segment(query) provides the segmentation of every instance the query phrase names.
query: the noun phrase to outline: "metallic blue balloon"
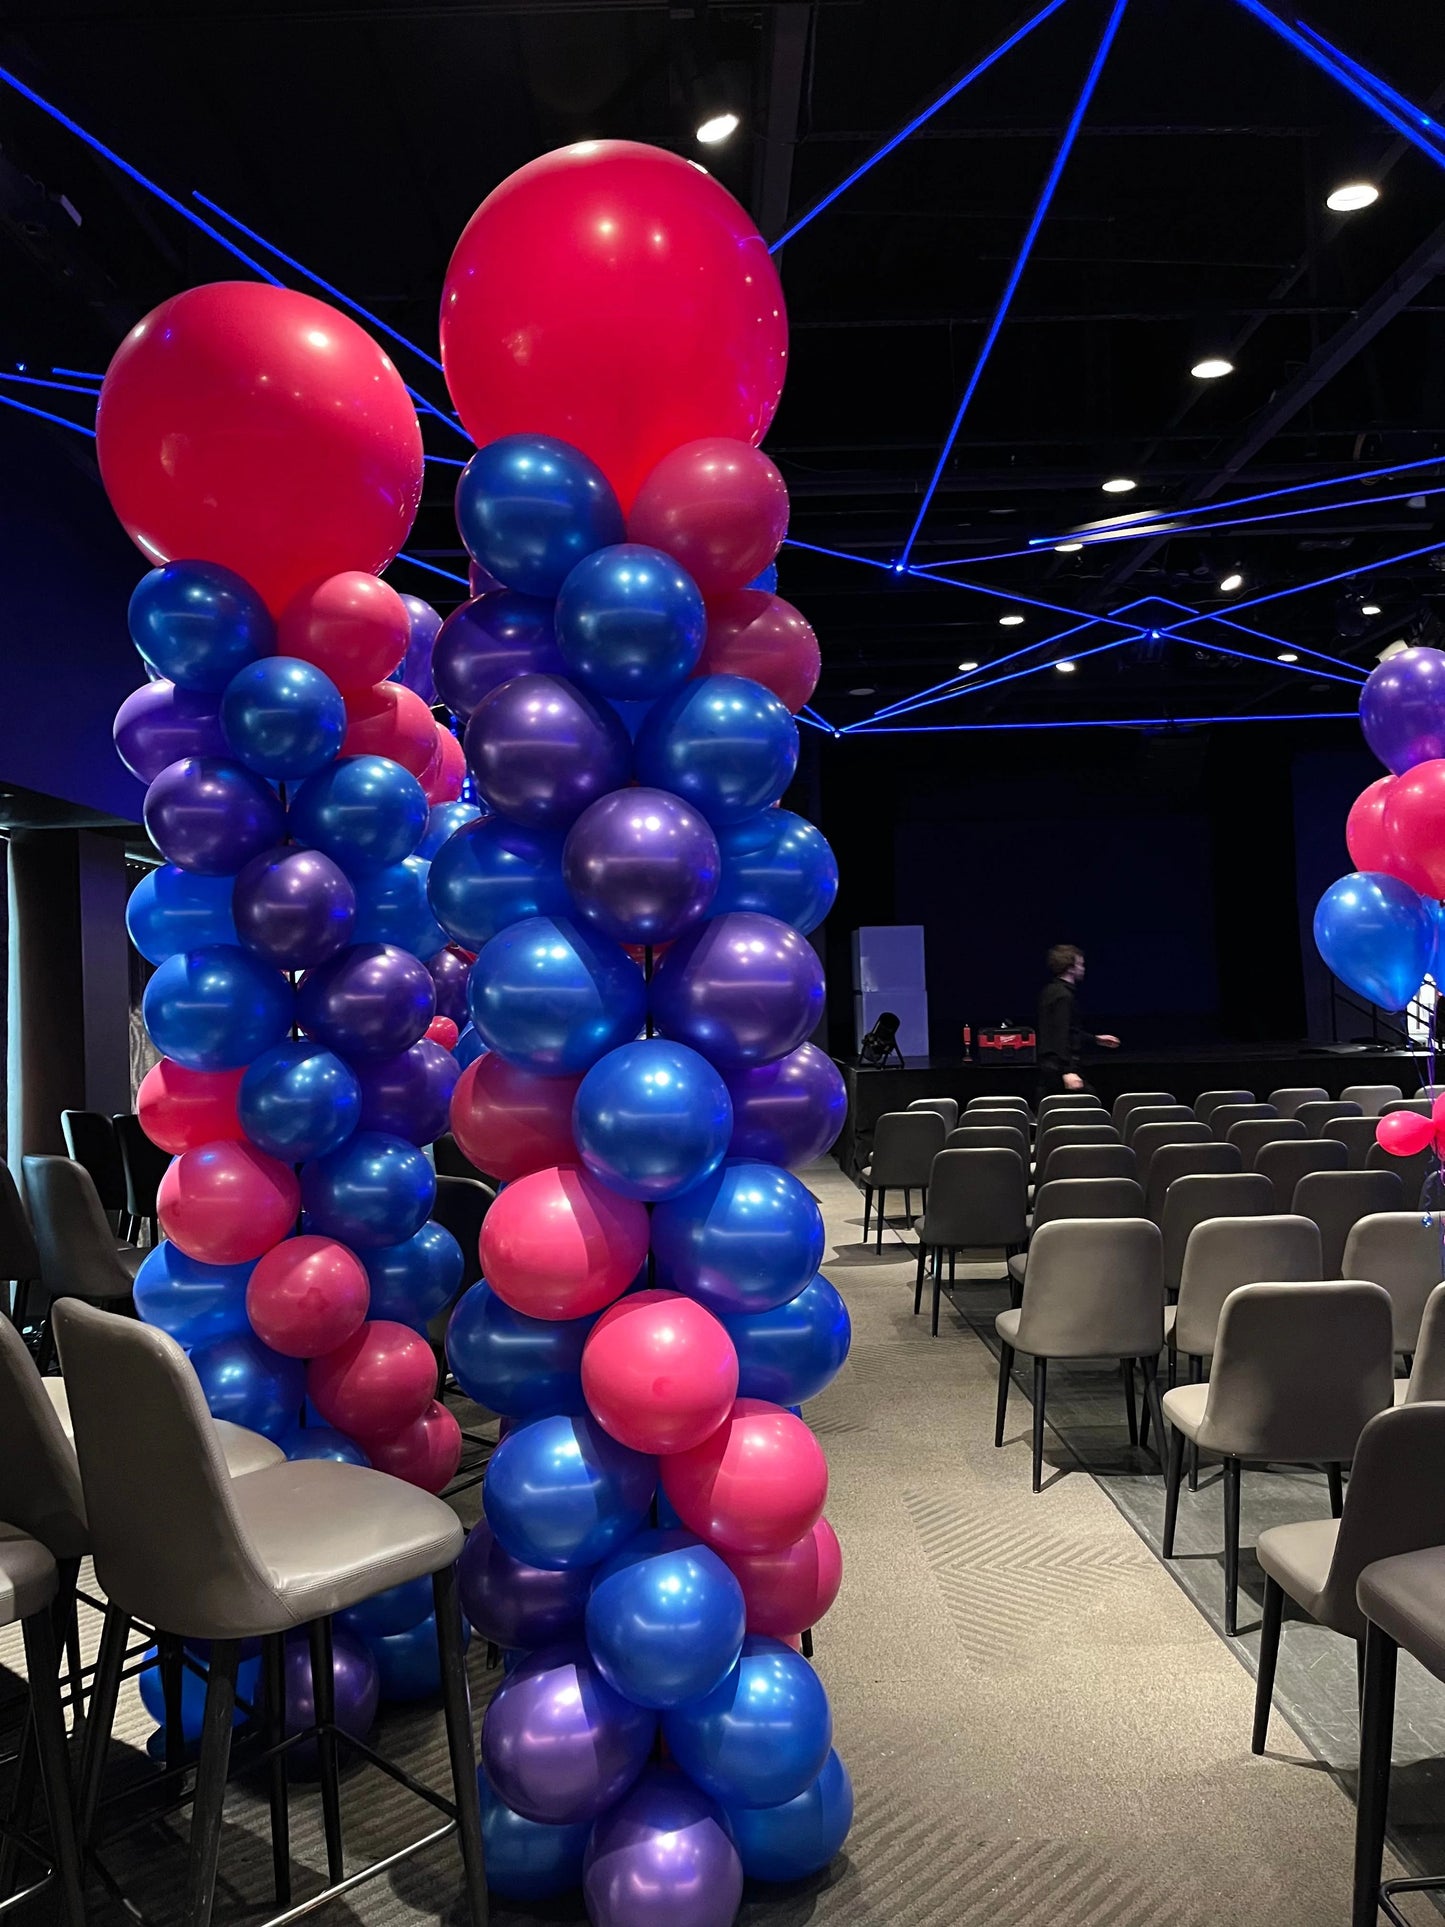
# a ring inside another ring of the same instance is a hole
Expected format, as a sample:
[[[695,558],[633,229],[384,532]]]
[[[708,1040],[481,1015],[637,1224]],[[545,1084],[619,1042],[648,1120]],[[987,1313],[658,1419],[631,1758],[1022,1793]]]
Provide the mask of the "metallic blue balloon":
[[[727,1807],[726,1814],[747,1878],[782,1883],[801,1880],[824,1870],[839,1852],[851,1827],[855,1799],[849,1775],[836,1750],[832,1750],[815,1782],[791,1800],[770,1808]]]
[[[286,812],[274,790],[260,777],[229,758],[189,757],[164,769],[148,787],[143,808],[145,826],[154,845],[168,861],[185,870],[208,876],[232,876],[255,856],[281,842],[286,832]]]
[[[432,912],[428,898],[429,861],[414,854],[396,864],[361,876],[356,883],[357,914],[353,942],[391,944],[421,958],[429,958],[445,947],[447,937]]]
[[[486,1053],[486,1049],[472,1024],[468,1022],[462,1029],[452,1052],[459,1065],[463,1069]]]
[[[1328,968],[1352,991],[1388,1011],[1400,1011],[1416,996],[1432,958],[1435,935],[1434,917],[1427,903],[1408,885],[1384,873],[1350,873],[1328,888],[1316,909],[1313,928],[1314,940]]]
[[[450,937],[476,951],[507,927],[528,917],[569,915],[571,906],[561,869],[563,843],[560,834],[529,829],[497,816],[487,816],[462,828],[446,842],[433,858],[427,894],[434,916]]]
[[[466,1395],[489,1410],[515,1419],[586,1412],[581,1384],[580,1367],[583,1348],[599,1314],[570,1320],[540,1320],[513,1310],[482,1281],[471,1286],[454,1309],[447,1332],[446,1349],[449,1366]]]
[[[522,673],[564,675],[566,669],[555,637],[552,601],[499,589],[462,604],[446,618],[436,644],[432,663],[439,693],[448,706],[465,719],[496,687]]]
[[[449,838],[468,824],[481,818],[481,810],[476,804],[454,801],[433,806],[429,812],[426,830],[414,855],[430,862]]]
[[[144,992],[143,1013],[146,1028],[157,1050],[191,1070],[239,1069],[282,1040],[290,1027],[294,1002],[290,986],[281,974],[236,945],[217,944],[172,955],[160,965]]]
[[[304,1039],[286,1039],[256,1059],[242,1077],[237,1110],[246,1135],[256,1146],[286,1163],[302,1163],[334,1151],[356,1131],[361,1117],[361,1091],[356,1075],[342,1059],[324,1047]]]
[[[137,1313],[142,1321],[166,1332],[187,1350],[225,1335],[250,1330],[245,1305],[246,1286],[254,1266],[250,1263],[218,1267],[192,1258],[166,1239],[150,1250],[136,1275],[133,1294]]]
[[[768,1310],[721,1315],[721,1321],[733,1341],[739,1364],[738,1395],[793,1407],[817,1395],[832,1381],[847,1357],[851,1341],[851,1323],[846,1305],[834,1286],[820,1273],[794,1298]]]
[[[642,974],[619,946],[564,919],[533,917],[506,929],[484,947],[472,969],[468,992],[471,1018],[482,1041],[513,1064],[541,1075],[575,1075],[587,1070],[608,1052],[638,1036],[645,1018],[646,990]]]
[[[836,858],[821,831],[801,817],[781,809],[769,809],[717,830],[722,875],[710,912],[714,916],[733,911],[753,911],[772,916],[806,935],[821,924],[837,896],[839,876]]]
[[[577,564],[560,588],[556,606],[556,639],[571,678],[589,692],[610,699],[651,700],[674,689],[692,673],[701,654],[708,624],[702,595],[690,576],[671,556],[656,548],[626,542],[596,551]]]
[[[436,1696],[441,1690],[441,1666],[434,1613],[415,1625],[389,1634],[367,1636],[366,1642],[377,1664],[383,1701],[409,1703]],[[470,1642],[471,1629],[463,1620],[460,1635],[464,1652]]]
[[[337,1615],[338,1622],[368,1641],[408,1631],[434,1617],[434,1598],[431,1577],[424,1576],[402,1582],[372,1595]]]
[[[358,1251],[397,1244],[412,1237],[428,1219],[435,1200],[435,1172],[420,1149],[400,1138],[369,1132],[357,1132],[337,1150],[304,1165],[300,1175],[305,1228],[310,1232],[332,1237]]]
[[[826,1693],[812,1666],[800,1654],[776,1639],[750,1635],[744,1642],[739,1663],[708,1695],[664,1714],[662,1723],[665,1740],[676,1765],[701,1789],[726,1807],[773,1807],[799,1796],[817,1779],[831,1750],[832,1724]]]
[[[242,945],[279,969],[290,971],[314,968],[344,948],[355,936],[357,892],[343,870],[322,852],[290,844],[270,850],[252,859],[235,878],[231,909]]]
[[[640,783],[674,791],[690,803],[716,827],[737,822],[775,803],[791,781],[798,758],[798,729],[790,713],[773,693],[749,679],[722,674],[692,680],[656,704],[638,734],[635,750],[636,772]]]
[[[800,1181],[780,1168],[747,1160],[729,1160],[711,1177],[678,1198],[658,1205],[652,1215],[652,1246],[659,1285],[692,1295],[716,1314],[767,1311],[794,1298],[812,1281],[824,1254],[824,1226],[818,1203]]]
[[[340,758],[301,784],[290,804],[290,827],[295,839],[323,851],[354,878],[393,865],[414,852],[425,831],[429,805],[416,777],[389,758],[371,755]]]
[[[314,1459],[354,1465],[369,1469],[372,1463],[360,1445],[338,1430],[319,1423],[309,1423],[278,1438],[288,1460],[297,1461]]]
[[[586,1611],[586,1638],[595,1663],[609,1685],[635,1703],[660,1711],[710,1693],[734,1667],[742,1650],[747,1612],[740,1584],[718,1554],[686,1530],[644,1530],[602,1566],[594,1580]]]
[[[297,782],[325,767],[339,753],[347,728],[345,704],[339,689],[323,671],[306,661],[286,657],[270,657],[243,667],[231,680],[221,697],[220,720],[231,753],[250,769],[267,778]]]
[[[432,669],[433,652],[442,621],[439,612],[423,599],[404,592],[401,598],[407,613],[409,625],[409,637],[404,661],[390,679],[401,681],[430,706],[438,699]]]
[[[198,1744],[201,1736],[208,1679],[187,1665],[182,1666],[180,1704],[182,1737],[189,1747]],[[163,1727],[165,1722],[165,1698],[157,1647],[147,1649],[136,1682],[144,1708],[157,1725]],[[238,1697],[255,1704],[259,1693],[261,1662],[259,1655],[242,1659],[237,1669],[236,1690]],[[239,1726],[250,1716],[238,1705],[234,1708],[233,1725]],[[205,1658],[192,1652],[205,1665]]]
[[[587,806],[626,783],[631,771],[633,746],[621,721],[605,701],[592,697],[562,677],[526,674],[493,689],[473,713],[465,730],[464,751],[479,797],[500,814],[536,829],[565,830]]]
[[[305,1362],[274,1352],[250,1332],[226,1334],[194,1349],[189,1356],[212,1416],[279,1439],[296,1424],[305,1394]]]
[[[313,1039],[348,1057],[387,1057],[406,1050],[423,1036],[435,1013],[435,985],[425,964],[410,953],[388,944],[362,944],[349,947],[307,974],[296,991],[296,1019]]]
[[[399,1136],[417,1145],[430,1144],[447,1131],[451,1096],[461,1070],[451,1052],[424,1036],[409,1048],[390,1057],[358,1059],[355,1071],[361,1088],[360,1129]]]
[[[686,1046],[656,1038],[624,1044],[604,1057],[586,1073],[573,1104],[573,1132],[584,1162],[609,1188],[627,1197],[654,1204],[685,1192],[715,1170],[724,1157],[732,1131],[732,1105],[722,1077],[706,1060]]]
[[[419,1328],[443,1309],[457,1293],[465,1271],[464,1254],[455,1237],[443,1226],[429,1219],[409,1238],[397,1244],[372,1249],[362,1254],[371,1289],[369,1318],[393,1320]]]
[[[776,593],[778,582],[778,569],[776,563],[771,563],[746,585],[745,588],[758,590],[768,593]]]
[[[624,520],[618,501],[601,470],[577,448],[546,435],[513,434],[489,443],[471,458],[458,480],[455,498],[456,523],[471,556],[505,587],[539,597],[553,597],[574,565],[594,550],[623,540]]]
[[[169,864],[148,871],[130,894],[126,908],[126,926],[136,948],[150,963],[159,964],[179,952],[218,944],[237,945],[239,940],[231,909],[234,878],[198,876]]]
[[[611,1555],[643,1525],[656,1485],[656,1461],[616,1443],[588,1414],[540,1416],[508,1432],[489,1461],[483,1492],[484,1514],[499,1543],[515,1560],[550,1571],[592,1566]]]
[[[548,1900],[581,1886],[585,1854],[592,1829],[590,1819],[563,1826],[530,1821],[505,1804],[491,1786],[484,1767],[479,1767],[477,1776],[482,1822],[487,1886],[492,1893],[505,1899],[527,1902]]]
[[[181,688],[220,693],[244,665],[275,652],[274,625],[261,597],[238,574],[214,562],[179,560],[164,564],[143,577],[132,595],[127,616],[131,635],[145,662]]]

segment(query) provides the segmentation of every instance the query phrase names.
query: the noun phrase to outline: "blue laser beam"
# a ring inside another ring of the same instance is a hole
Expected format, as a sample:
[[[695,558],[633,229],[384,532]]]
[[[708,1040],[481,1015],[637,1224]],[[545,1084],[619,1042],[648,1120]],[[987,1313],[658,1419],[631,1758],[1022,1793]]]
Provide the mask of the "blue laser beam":
[[[960,672],[953,677],[875,710],[868,721],[933,705],[970,692],[975,688],[984,686],[973,681],[981,671]],[[1024,647],[989,661],[983,673],[991,673],[1005,664],[1053,645],[1096,626],[1099,619],[1091,618],[1074,626],[1037,639]]]
[[[393,562],[406,562],[421,570],[438,576],[462,586],[470,592],[470,579],[466,576],[460,575],[406,552],[399,552]]]
[[[1351,671],[1362,680],[1365,674],[1358,665],[1346,659],[1250,627],[1215,612],[1199,612],[1182,603],[1166,597],[1156,595],[1143,601],[1153,600],[1161,607],[1175,610],[1187,618],[1212,621],[1262,641],[1277,649],[1295,650]],[[1160,630],[1162,634],[1174,637],[1175,625]],[[1178,638],[1192,643],[1194,638]],[[1126,605],[1135,608],[1141,604]]]
[[[1335,45],[1297,15],[1294,25],[1337,63],[1348,70],[1385,100],[1410,118],[1439,146],[1441,142],[1440,124],[1428,113],[1410,100],[1381,76],[1376,74]]]
[[[1445,540],[1358,564],[1327,576],[1262,594],[1231,605],[1236,612],[1326,587],[1365,574],[1371,574],[1445,549]],[[1197,621],[1213,619],[1209,616],[1197,614],[1175,628],[1184,628]]]
[[[31,376],[19,373],[0,373],[0,381],[84,396],[93,401],[96,399],[96,390],[80,386],[74,383]]]
[[[974,695],[1023,679],[1042,674],[1055,667],[1058,657],[978,683],[971,683],[956,693]],[[1132,641],[1133,637],[1117,637],[1089,649],[1072,653],[1065,659],[1077,663],[1098,655],[1126,646]],[[872,726],[870,718],[844,726],[842,733],[866,731]]]
[[[0,404],[17,411],[72,430],[94,438],[95,431],[92,426],[78,422],[22,401],[16,397],[0,392]]]
[[[890,727],[881,727],[861,733],[867,737],[940,733],[974,733],[1095,729],[1112,730],[1171,729],[1226,724],[1337,720],[1358,723],[1358,713],[1352,710],[1340,712],[1279,712],[1176,717],[1171,716],[1123,719],[1072,719]],[[845,728],[840,737],[850,732]]]
[[[104,374],[91,371],[79,371],[67,368],[51,367],[51,375],[73,378],[77,380],[99,384],[103,382],[105,378]]]
[[[1226,656],[1272,668],[1283,669],[1292,673],[1308,675],[1315,679],[1333,680],[1358,688],[1365,679],[1362,673],[1346,676],[1306,664],[1281,662],[1277,659],[1269,659],[1201,637],[1188,637],[1190,647],[1199,648],[1215,654]],[[1166,635],[1173,632],[1161,630],[1161,634]]]

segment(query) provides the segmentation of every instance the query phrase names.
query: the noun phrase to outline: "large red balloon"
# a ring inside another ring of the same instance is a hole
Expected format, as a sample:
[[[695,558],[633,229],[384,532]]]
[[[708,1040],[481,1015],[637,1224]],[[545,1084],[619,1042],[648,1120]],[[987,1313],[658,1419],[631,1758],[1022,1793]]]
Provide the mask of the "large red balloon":
[[[581,1361],[582,1387],[588,1406],[603,1428],[622,1444],[645,1454],[668,1454],[687,1450],[709,1437],[728,1416],[736,1396],[739,1366],[733,1343],[720,1321],[696,1301],[663,1289],[630,1294],[604,1313],[586,1340]]]
[[[1430,759],[1394,778],[1382,810],[1381,829],[1386,848],[1418,875],[1420,881],[1408,880],[1426,896],[1445,899],[1445,759]]]
[[[785,482],[770,459],[752,444],[713,436],[675,448],[645,477],[627,518],[627,539],[663,550],[679,562],[706,597],[744,588],[776,558],[788,525],[789,502]]]
[[[310,662],[324,672],[344,693],[369,689],[389,676],[404,658],[410,631],[409,615],[399,593],[388,584],[361,570],[343,570],[322,580],[309,582],[290,600],[280,614],[277,631],[278,654]]]
[[[716,435],[758,444],[777,407],[786,367],[787,325],[781,285],[765,244],[740,205],[699,166],[674,154],[628,141],[586,141],[542,156],[513,173],[479,206],[456,245],[444,286],[439,335],[448,386],[463,423],[479,446],[516,431],[554,435],[580,448],[602,468],[626,510],[647,473],[677,445]]]
[[[707,601],[707,639],[693,675],[731,674],[755,680],[771,690],[793,714],[811,699],[822,669],[820,647],[812,627],[795,607],[780,597],[764,591],[745,588]]]
[[[438,728],[426,703],[411,690],[398,682],[382,681],[365,691],[350,691],[346,697],[347,730],[340,753],[344,756],[376,755],[390,758],[419,778],[426,772],[438,747]]]
[[[164,1057],[147,1072],[137,1091],[136,1108],[143,1130],[152,1142],[173,1156],[218,1140],[241,1140],[245,1135],[238,1117],[237,1099],[244,1070],[196,1071]]]
[[[459,1422],[447,1407],[435,1398],[420,1416],[395,1435],[367,1440],[366,1451],[374,1468],[434,1493],[440,1493],[455,1475],[460,1461],[463,1443]]]
[[[661,1475],[664,1491],[685,1526],[721,1549],[750,1553],[777,1551],[804,1537],[820,1517],[826,1500],[828,1477],[825,1456],[810,1428],[784,1407],[754,1399],[739,1399],[726,1423],[697,1447],[662,1460]]]
[[[379,570],[404,544],[422,495],[423,448],[415,411],[400,376],[382,350],[354,321],[309,295],[259,282],[222,282],[185,290],[162,303],[131,330],[112,359],[102,387],[97,418],[97,447],[102,477],[113,508],[134,541],[153,562],[197,557],[227,565],[255,586],[275,615],[301,586],[342,569]]]
[[[308,1234],[287,1239],[267,1252],[256,1265],[246,1286],[246,1314],[255,1333],[272,1349],[290,1357],[306,1358],[334,1350],[362,1326],[369,1304],[369,1279],[363,1264],[349,1248],[329,1238]]]
[[[533,1318],[560,1320],[580,1317],[609,1305],[633,1282],[648,1253],[649,1223],[646,1206],[617,1195],[583,1169],[558,1167],[519,1178],[502,1189],[483,1220],[480,1249],[483,1273],[493,1292],[515,1310]]]
[[[576,1163],[578,1156],[572,1130],[572,1108],[581,1077],[541,1077],[515,1067],[491,1052],[464,1068],[454,1088],[450,1112],[451,1131],[466,1158],[486,1175],[507,1181],[555,1166]]]
[[[1401,858],[1385,828],[1385,811],[1398,779],[1388,775],[1372,782],[1355,801],[1348,815],[1345,834],[1352,865],[1358,872],[1390,874],[1425,894],[1429,894],[1429,878],[1423,870]]]
[[[234,1141],[219,1141],[188,1150],[171,1163],[158,1186],[157,1213],[162,1233],[190,1257],[209,1264],[230,1265],[254,1261],[289,1234],[300,1209],[299,1183],[291,1167],[251,1146]]]
[[[820,1517],[807,1535],[776,1552],[745,1553],[724,1549],[719,1553],[738,1580],[744,1596],[749,1634],[793,1638],[817,1623],[833,1604],[842,1583],[842,1555],[837,1536],[827,1519]]]
[[[353,1438],[394,1437],[423,1415],[433,1401],[437,1388],[437,1362],[430,1346],[419,1333],[397,1321],[380,1320],[366,1322],[337,1348],[311,1361],[307,1375],[307,1392],[324,1420]]]

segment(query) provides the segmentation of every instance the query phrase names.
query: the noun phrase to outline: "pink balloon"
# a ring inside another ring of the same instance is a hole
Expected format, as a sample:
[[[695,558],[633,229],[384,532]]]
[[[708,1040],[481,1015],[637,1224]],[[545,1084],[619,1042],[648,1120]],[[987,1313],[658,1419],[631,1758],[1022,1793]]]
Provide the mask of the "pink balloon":
[[[432,1020],[425,1034],[427,1039],[438,1044],[444,1049],[453,1050],[458,1041],[460,1032],[454,1020],[445,1016],[438,1016]]]
[[[341,752],[342,756],[376,755],[392,759],[420,779],[438,747],[438,729],[428,707],[416,693],[400,683],[381,681],[368,690],[346,693],[347,729]]]
[[[1381,814],[1382,835],[1396,859],[1420,874],[1421,882],[1411,884],[1430,898],[1445,898],[1445,759],[1434,759],[1419,763],[1393,780]]]
[[[777,1551],[802,1538],[820,1518],[827,1495],[828,1473],[823,1451],[808,1426],[783,1407],[756,1399],[739,1399],[726,1423],[700,1445],[661,1461],[663,1490],[685,1525],[718,1548],[749,1553]]]
[[[1387,1113],[1379,1119],[1376,1129],[1376,1142],[1391,1155],[1401,1157],[1412,1156],[1427,1148],[1434,1140],[1437,1121],[1414,1112],[1401,1111]]]
[[[693,676],[727,673],[752,679],[770,689],[792,713],[797,713],[812,696],[820,677],[821,657],[817,636],[801,613],[781,597],[759,590],[743,588],[708,600],[706,642]]]
[[[364,1266],[349,1248],[329,1238],[307,1234],[285,1240],[260,1258],[247,1284],[246,1309],[252,1328],[265,1344],[288,1357],[307,1358],[334,1350],[361,1327],[369,1305],[369,1281]]]
[[[1431,894],[1429,876],[1420,866],[1406,861],[1399,856],[1385,826],[1385,812],[1398,779],[1388,775],[1372,782],[1355,801],[1348,815],[1345,834],[1352,865],[1358,872],[1391,874],[1426,895]]]
[[[290,1233],[300,1209],[300,1186],[292,1168],[247,1144],[226,1139],[187,1150],[172,1162],[158,1186],[158,1217],[163,1234],[194,1260],[219,1265],[245,1263],[259,1258]]]
[[[563,1167],[534,1172],[503,1188],[483,1220],[480,1249],[483,1271],[490,1288],[515,1310],[535,1318],[560,1320],[580,1317],[611,1304],[631,1284],[647,1255],[650,1223],[645,1205],[616,1195],[583,1168]]]
[[[460,1461],[463,1442],[459,1423],[447,1407],[434,1398],[419,1418],[395,1435],[367,1440],[366,1450],[374,1468],[433,1493],[439,1493],[455,1475]]]
[[[581,1364],[582,1387],[588,1406],[603,1428],[622,1444],[646,1454],[672,1454],[702,1443],[726,1420],[736,1397],[739,1365],[732,1341],[720,1321],[696,1301],[666,1290],[648,1290],[627,1296],[604,1313],[585,1342]]]
[[[174,1155],[220,1140],[240,1141],[245,1136],[236,1109],[243,1069],[197,1072],[164,1057],[144,1076],[137,1093],[136,1108],[145,1135],[158,1147]]]
[[[323,670],[345,695],[369,689],[386,678],[402,662],[410,635],[410,620],[398,591],[369,573],[349,569],[307,586],[294,597],[281,614],[277,630],[277,653],[300,658]]]
[[[745,1597],[748,1633],[783,1638],[795,1637],[818,1622],[832,1606],[842,1583],[842,1553],[837,1537],[827,1519],[821,1517],[801,1539],[776,1551],[749,1554],[720,1548],[720,1554],[737,1579]]]
[[[438,725],[437,730],[437,745],[435,754],[422,780],[424,790],[432,806],[460,799],[466,774],[465,756],[461,743],[450,729]]]
[[[463,1069],[452,1094],[450,1114],[451,1130],[465,1156],[480,1170],[505,1182],[552,1167],[575,1163],[579,1158],[572,1131],[572,1108],[581,1077],[541,1077],[511,1065],[494,1053],[488,1053]]]
[[[437,1362],[428,1342],[409,1326],[387,1320],[365,1322],[346,1341],[328,1353],[312,1359],[307,1372],[307,1392],[325,1421],[362,1442],[380,1437],[394,1437],[422,1416],[434,1399],[437,1388]]]
[[[751,444],[721,436],[685,443],[664,456],[643,482],[627,518],[627,540],[665,550],[682,565],[706,597],[743,588],[775,559],[787,529],[789,504],[786,487],[772,460]]]

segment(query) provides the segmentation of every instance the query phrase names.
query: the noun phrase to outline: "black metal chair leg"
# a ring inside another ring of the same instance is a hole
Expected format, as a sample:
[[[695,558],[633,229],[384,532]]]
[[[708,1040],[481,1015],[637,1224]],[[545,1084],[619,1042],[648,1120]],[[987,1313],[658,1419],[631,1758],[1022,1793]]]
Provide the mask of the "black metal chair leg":
[[[318,1728],[317,1751],[329,1880],[334,1883],[345,1877],[340,1804],[338,1748],[335,1726],[334,1660],[331,1622],[327,1617],[310,1622],[309,1633],[313,1702]]]
[[[130,1622],[129,1616],[110,1606],[105,1617],[82,1747],[79,1782],[78,1829],[82,1852],[89,1846],[113,1723]]]
[[[928,1249],[921,1241],[918,1247],[914,1310],[914,1316],[920,1314],[926,1263],[928,1256]]]
[[[951,1247],[948,1252],[948,1284],[951,1291],[954,1287],[956,1274],[956,1251]]]
[[[1329,1462],[1326,1467],[1329,1490],[1331,1513],[1332,1517],[1337,1520],[1341,1518],[1343,1509],[1343,1490],[1342,1467],[1339,1462]]]
[[[1252,1752],[1259,1756],[1265,1751],[1281,1632],[1285,1596],[1282,1588],[1272,1577],[1266,1576],[1251,1747]]]
[[[867,1244],[869,1237],[873,1195],[872,1185],[864,1185],[864,1203],[863,1244]]]
[[[876,1250],[881,1253],[885,1216],[887,1187],[880,1187],[878,1193],[875,1225],[876,1241]]]
[[[1239,1559],[1241,1463],[1237,1458],[1225,1458],[1224,1463],[1224,1515],[1225,1537],[1224,1577],[1225,1585],[1225,1627],[1227,1635],[1232,1637],[1237,1634],[1238,1573]]]
[[[236,1640],[212,1641],[208,1663],[208,1679],[192,1819],[184,1914],[185,1927],[209,1927],[213,1908],[225,1792],[228,1773],[240,1646]]]
[[[1123,1383],[1129,1440],[1130,1446],[1138,1446],[1140,1439],[1134,1377],[1134,1366],[1131,1358],[1120,1359],[1120,1367]]]
[[[1007,1344],[1001,1344],[994,1444],[997,1448],[1003,1446],[1010,1378],[1014,1362],[1014,1348]]]
[[[1149,1429],[1151,1422],[1157,1442],[1155,1449],[1162,1467],[1166,1456],[1166,1431],[1158,1380],[1157,1359],[1146,1358],[1139,1361],[1144,1383],[1144,1418],[1141,1427],[1141,1443],[1147,1444]]]
[[[480,1807],[476,1797],[477,1767],[462,1645],[459,1600],[455,1569],[451,1565],[433,1575],[433,1593],[443,1698],[470,1927],[486,1927],[488,1909]]]
[[[1377,1927],[1391,1765],[1397,1654],[1396,1643],[1376,1626],[1367,1622],[1361,1721],[1359,1784],[1358,1791],[1351,1927]]]
[[[274,1892],[278,1906],[287,1907],[291,1899],[291,1879],[289,1837],[289,1807],[286,1757],[278,1753],[267,1762],[267,1769],[272,1847]],[[277,1747],[285,1737],[285,1635],[275,1634],[263,1640],[262,1670],[267,1746]]]
[[[940,1309],[942,1292],[943,1291],[941,1262],[934,1274],[932,1285],[931,1335],[936,1338],[939,1330]]]
[[[1193,1493],[1198,1491],[1199,1471],[1199,1450],[1197,1444],[1191,1440],[1189,1447],[1189,1490]],[[1198,1355],[1189,1355],[1189,1383],[1194,1384],[1202,1381],[1203,1367],[1202,1357]]]
[[[911,1225],[913,1218],[910,1187],[905,1187],[905,1226]]]
[[[1036,1356],[1034,1365],[1032,1448],[1032,1489],[1035,1494],[1041,1490],[1044,1434],[1044,1417],[1047,1371],[1047,1359]]]
[[[163,1694],[163,1724],[165,1764],[167,1771],[173,1771],[183,1766],[185,1755],[181,1703],[184,1664],[181,1640],[173,1635],[157,1633],[158,1662]]]
[[[52,1620],[47,1609],[23,1621],[23,1635],[39,1770],[46,1803],[60,1917],[66,1927],[84,1927],[80,1853],[75,1832],[71,1779],[59,1685],[59,1657]]]
[[[1173,1558],[1185,1440],[1185,1434],[1176,1428],[1170,1435],[1166,1477],[1166,1497],[1161,1552],[1164,1559]]]

